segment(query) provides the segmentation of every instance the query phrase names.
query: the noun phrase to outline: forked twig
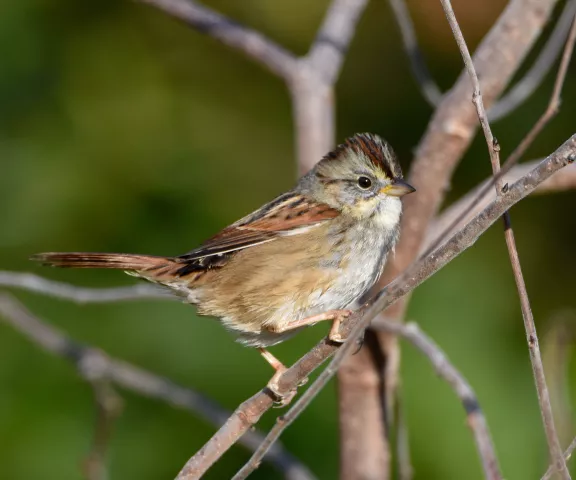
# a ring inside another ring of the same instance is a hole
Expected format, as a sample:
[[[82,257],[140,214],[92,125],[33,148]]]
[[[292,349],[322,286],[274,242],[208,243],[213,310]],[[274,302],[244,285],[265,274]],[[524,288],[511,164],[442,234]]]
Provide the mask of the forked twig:
[[[556,431],[551,404],[543,367],[534,320],[515,242],[509,212],[505,211],[503,215],[505,227],[505,236],[514,275],[517,286],[528,342],[532,366],[543,422],[548,444],[550,456],[556,469],[564,480],[570,479],[570,477]],[[462,56],[464,63],[472,81],[474,90],[472,100],[476,107],[479,119],[488,147],[494,175],[498,175],[500,168],[499,152],[500,148],[492,133],[482,99],[479,80],[464,38],[453,11],[450,0],[441,0],[442,5]],[[496,178],[496,191],[498,196],[503,195],[502,178]]]
[[[576,133],[527,175],[510,186],[505,195],[497,198],[431,255],[414,264],[369,301],[362,309],[351,316],[342,326],[342,334],[347,336],[348,340],[340,348],[324,339],[283,374],[278,380],[279,394],[287,395],[315,369],[336,352],[330,364],[302,396],[299,402],[301,408],[308,404],[333,376],[352,349],[356,348],[356,342],[370,322],[377,314],[410,292],[472,245],[506,210],[526,196],[555,172],[576,160]],[[272,398],[265,391],[261,391],[241,404],[216,434],[193,456],[189,460],[179,474],[178,480],[190,480],[198,478],[202,475],[248,430],[252,427],[273,404]]]
[[[431,363],[438,375],[449,384],[462,403],[468,419],[468,424],[473,432],[477,447],[487,478],[496,480],[502,478],[500,473],[497,459],[487,424],[474,392],[471,386],[451,362],[437,344],[420,329],[416,323],[410,323],[404,324],[380,319],[372,327],[397,335],[408,341],[423,354]],[[304,394],[286,414],[278,419],[276,424],[270,431],[264,441],[241,470],[235,476],[233,480],[243,480],[257,468],[269,448],[279,437],[284,430],[293,422],[309,403],[307,398]]]
[[[27,310],[22,304],[9,294],[0,291],[0,319],[7,323],[35,344],[55,355],[69,360],[77,366],[80,374],[90,382],[106,380],[126,389],[131,390],[145,396],[162,400],[168,404],[191,412],[211,424],[218,426],[224,424],[230,413],[211,400],[194,391],[176,384],[168,380],[125,362],[112,358],[95,348],[77,343],[55,328],[47,324]],[[266,459],[275,465],[289,480],[311,480],[315,478],[304,465],[278,445]],[[264,438],[260,432],[250,430],[238,442],[250,450],[255,450]]]

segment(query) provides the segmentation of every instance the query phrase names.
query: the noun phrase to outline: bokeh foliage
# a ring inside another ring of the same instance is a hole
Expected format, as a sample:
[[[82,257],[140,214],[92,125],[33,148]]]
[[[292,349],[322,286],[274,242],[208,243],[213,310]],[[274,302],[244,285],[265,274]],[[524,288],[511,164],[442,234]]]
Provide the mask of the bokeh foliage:
[[[128,251],[169,255],[181,253],[292,185],[295,173],[290,100],[281,81],[237,53],[141,4],[115,1],[81,2],[70,0],[4,0],[0,10],[0,268],[34,272],[63,281],[92,286],[125,285],[134,281],[115,272],[44,270],[26,261],[30,253],[52,250]],[[498,225],[462,256],[416,291],[408,313],[439,343],[475,387],[491,428],[507,479],[539,478],[546,468],[547,457],[519,308],[501,229]],[[238,346],[216,322],[195,316],[193,308],[176,303],[147,301],[83,307],[18,291],[31,310],[78,339],[201,391],[231,409],[264,385],[272,372],[255,351]],[[88,448],[94,421],[92,393],[67,362],[46,355],[0,322],[0,477],[12,480],[46,478],[64,480],[80,478],[79,465]],[[361,22],[337,88],[338,139],[362,130],[382,134],[399,151],[405,170],[431,113],[413,82],[387,2],[371,2]],[[476,453],[459,403],[419,354],[408,347],[403,350],[402,378],[416,479],[482,478]],[[527,199],[511,211],[520,253],[540,332],[546,331],[556,310],[576,308],[573,277],[576,222],[572,209],[575,192]],[[111,444],[110,471],[111,479],[171,479],[191,453],[197,450],[215,429],[190,414],[124,391],[126,406]],[[246,0],[218,0],[207,4],[260,30],[299,54],[305,52],[329,2]],[[335,478],[338,470],[335,389],[331,384],[283,437],[283,443],[322,479]],[[440,84],[448,88],[462,66],[438,1],[410,2],[425,53]],[[506,156],[543,110],[553,82],[551,74],[535,96],[514,114],[493,126]],[[573,133],[576,73],[573,65],[567,79],[562,112],[529,152],[531,158],[548,153]],[[473,2],[458,0],[454,7],[472,47],[478,42],[507,2],[500,0]],[[452,201],[491,172],[483,139],[477,139],[456,174],[449,197]],[[273,351],[288,363],[296,359],[326,332],[318,325]],[[207,478],[229,478],[248,455],[237,446],[212,469]],[[265,464],[253,478],[279,478],[278,473]],[[260,426],[270,426],[279,411],[269,412]]]

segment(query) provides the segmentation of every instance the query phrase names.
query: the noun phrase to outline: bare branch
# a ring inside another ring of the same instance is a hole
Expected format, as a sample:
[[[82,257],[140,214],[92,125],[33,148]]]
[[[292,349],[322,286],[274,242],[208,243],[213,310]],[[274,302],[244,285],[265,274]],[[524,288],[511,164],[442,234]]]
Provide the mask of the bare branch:
[[[564,480],[569,480],[570,477],[556,431],[551,404],[538,343],[538,339],[528,294],[522,272],[518,253],[511,224],[510,213],[506,211],[503,216],[505,228],[505,236],[514,275],[517,286],[528,342],[532,366],[543,422],[548,444],[550,456],[557,471]],[[487,142],[494,176],[496,177],[496,194],[500,197],[503,193],[502,180],[497,176],[500,170],[499,146],[492,133],[483,103],[478,77],[464,38],[453,11],[450,0],[441,0],[441,2],[459,48],[467,70],[472,80],[474,90],[472,99],[476,107],[479,120]],[[561,82],[557,89],[559,94]],[[570,42],[568,42],[568,50],[570,50]]]
[[[404,50],[409,60],[412,72],[420,88],[422,95],[432,107],[436,108],[442,99],[443,94],[431,74],[428,68],[421,50],[419,47],[417,38],[413,23],[405,0],[389,0],[389,2],[401,32]]]
[[[231,47],[239,50],[267,68],[273,73],[288,81],[292,78],[296,68],[296,59],[293,54],[260,33],[247,27],[208,8],[193,0],[136,0],[142,3],[149,4],[178,19],[197,30],[214,38]]]
[[[423,251],[433,250],[433,245],[438,246],[444,238],[448,237],[454,230],[484,209],[497,196],[493,188],[493,176],[470,191],[456,202],[451,205],[432,223],[422,247]],[[532,195],[539,194],[546,194],[560,192],[567,190],[576,189],[576,165],[569,165],[538,186]],[[509,183],[513,183],[533,169],[542,160],[537,160],[515,166],[506,174],[506,179]],[[487,194],[482,195],[483,191]]]
[[[373,327],[400,336],[408,341],[425,355],[432,364],[438,375],[448,383],[461,401],[466,413],[469,425],[473,432],[486,476],[490,479],[501,479],[497,459],[486,421],[473,390],[466,380],[450,362],[443,351],[414,323],[403,324],[380,319]],[[294,405],[287,414],[280,418],[270,431],[265,440],[253,455],[249,462],[235,475],[234,480],[241,480],[246,478],[250,473],[256,469],[268,449],[279,437],[283,431],[287,428],[308,405],[308,398],[305,393]],[[330,367],[323,372],[329,371]]]
[[[497,186],[503,177],[520,159],[549,121],[557,114],[560,103],[560,97],[565,80],[567,71],[572,55],[574,44],[576,40],[576,20],[572,25],[564,50],[560,66],[558,70],[553,90],[547,107],[545,111],[516,148],[507,159],[502,166],[484,186],[475,192],[475,197],[468,203],[468,207],[460,212],[458,216],[455,216],[450,224],[446,224],[445,231],[441,231],[437,232],[437,242],[431,243],[425,251],[424,256],[431,250],[435,248],[443,238],[467,217],[474,210],[483,208],[479,206],[488,201],[486,196],[490,194],[491,188]],[[563,171],[565,185],[571,185],[571,170]],[[551,185],[550,180],[547,185]],[[563,188],[560,183],[559,188]]]
[[[71,301],[79,304],[94,303],[100,303],[147,299],[173,300],[179,298],[163,288],[149,283],[140,283],[132,286],[107,288],[98,288],[80,287],[65,283],[46,279],[35,274],[5,271],[0,271],[0,286],[21,289]]]
[[[145,396],[162,400],[171,405],[191,412],[210,424],[218,426],[222,425],[231,414],[209,399],[194,391],[176,384],[168,380],[125,362],[112,358],[95,348],[77,343],[55,328],[48,325],[31,313],[11,295],[0,292],[0,318],[34,343],[50,353],[68,360],[76,365],[81,375],[92,383],[95,379],[105,380]],[[271,462],[291,480],[311,480],[315,477],[293,456],[279,446],[272,450],[266,460]],[[258,431],[250,431],[239,440],[240,444],[250,450],[255,450],[265,437]]]
[[[564,85],[569,64],[572,57],[573,50],[576,39],[576,13],[572,12],[572,26],[566,42],[561,62],[556,78],[550,101],[545,111],[518,146],[510,155],[503,166],[507,168],[517,163],[542,130],[553,117],[557,114],[560,104],[560,98],[563,86]],[[576,1],[571,2],[576,5]]]
[[[345,55],[352,40],[357,23],[367,4],[367,0],[333,0],[326,14],[308,54],[298,60],[298,67],[292,80],[288,85],[293,101],[295,138],[299,172],[303,174],[310,170],[334,145],[335,135],[334,87],[341,69]]]
[[[348,336],[348,340],[340,348],[325,338],[283,374],[278,381],[279,393],[285,395],[292,391],[315,369],[338,350],[338,352],[330,364],[304,394],[298,404],[304,405],[310,402],[336,372],[348,353],[355,347],[356,341],[371,321],[378,313],[391,305],[400,298],[406,295],[472,245],[506,210],[526,196],[555,172],[576,160],[576,133],[551,155],[527,175],[516,182],[509,188],[505,195],[496,199],[464,227],[428,257],[413,265],[376,295],[362,309],[351,316],[341,327],[342,334]],[[178,475],[178,480],[189,480],[198,478],[207,471],[214,462],[249,430],[272,405],[274,400],[263,390],[241,404],[221,428],[186,464]]]
[[[476,112],[470,101],[470,80],[464,71],[450,90],[443,96],[442,101],[436,110],[419,145],[408,176],[409,183],[417,188],[419,194],[407,197],[404,201],[401,236],[395,256],[387,262],[385,271],[377,288],[381,288],[396,277],[413,263],[419,254],[427,231],[438,211],[443,200],[453,172],[470,144],[478,124]],[[476,50],[474,61],[478,74],[482,77],[484,101],[490,106],[501,94],[540,34],[550,15],[557,0],[511,0]],[[398,384],[399,360],[400,356],[396,337],[383,333],[378,333],[385,359],[384,382],[386,410],[377,418],[372,418],[370,422],[379,421],[383,414],[390,422],[393,417],[394,392]],[[386,317],[401,320],[407,305],[407,299],[403,299],[386,312]],[[364,364],[365,369],[373,369],[373,364]]]
[[[338,372],[338,398],[340,446],[340,460],[339,479],[367,479],[385,478],[390,471],[393,460],[391,452],[387,452],[386,445],[387,426],[380,414],[382,410],[382,380],[378,372],[384,367],[378,363],[374,369],[362,369],[363,365],[368,362],[381,362],[383,358],[380,352],[380,347],[376,333],[369,330],[365,332],[362,345],[356,355],[351,356]],[[368,418],[380,418],[379,422],[369,422]],[[357,422],[358,417],[363,421]],[[355,412],[354,416],[348,413]]]
[[[576,0],[568,0],[556,25],[546,44],[543,48],[533,65],[523,78],[516,83],[507,94],[500,99],[493,107],[488,110],[488,119],[493,122],[500,120],[514,111],[530,97],[540,85],[556,61],[565,44],[572,20],[576,12]]]
[[[306,60],[321,77],[323,82],[329,84],[334,84],[338,77],[345,56],[354,34],[357,23],[369,0],[333,0],[308,54]]]
[[[576,448],[576,438],[574,438],[564,453],[565,462],[566,461],[570,459],[573,452]],[[553,476],[556,471],[554,465],[551,465],[541,479],[542,480],[550,480]]]
[[[121,413],[123,407],[121,398],[114,390],[111,384],[105,379],[98,378],[91,381],[92,386],[95,398],[96,410],[96,415],[95,430],[91,450],[84,463],[84,469],[87,480],[106,480],[108,477],[105,462],[106,455],[111,437],[114,424],[117,418]]]
[[[528,72],[499,100],[488,110],[488,119],[493,122],[500,120],[514,111],[528,99],[541,84],[560,54],[565,43],[573,16],[576,12],[576,1],[569,0],[566,4],[558,21],[551,35]],[[404,48],[410,62],[411,69],[423,96],[432,107],[437,107],[442,99],[443,94],[431,75],[421,50],[419,46],[413,24],[405,0],[389,0],[401,32]]]
[[[400,389],[397,389],[396,394],[395,408],[396,428],[396,452],[398,467],[398,476],[399,480],[412,480],[414,476],[414,470],[411,459],[409,437],[407,421],[405,411],[402,400],[400,397]]]

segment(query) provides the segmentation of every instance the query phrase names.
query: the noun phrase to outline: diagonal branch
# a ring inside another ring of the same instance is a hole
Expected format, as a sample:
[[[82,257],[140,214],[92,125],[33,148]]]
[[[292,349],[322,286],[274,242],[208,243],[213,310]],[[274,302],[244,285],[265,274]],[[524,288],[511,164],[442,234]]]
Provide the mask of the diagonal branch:
[[[277,75],[287,81],[291,79],[295,71],[296,65],[296,59],[294,55],[262,34],[243,25],[219,13],[212,10],[193,0],[136,0],[138,1],[153,6],[185,23],[193,28],[214,38],[231,47],[239,50]]]
[[[168,404],[191,412],[210,424],[221,426],[231,414],[211,400],[194,391],[176,384],[168,380],[125,362],[110,357],[96,348],[78,343],[36,317],[11,295],[0,292],[0,318],[28,339],[48,352],[68,360],[76,365],[81,375],[91,383],[97,378],[100,381],[107,381],[145,396],[162,400]],[[265,459],[271,462],[291,480],[311,480],[315,477],[299,461],[279,446]],[[259,431],[250,431],[238,442],[249,450],[255,450],[264,437]]]
[[[476,215],[495,199],[497,193],[491,187],[493,183],[493,176],[480,184],[443,211],[430,227],[422,247],[423,251],[431,250],[438,245],[456,229]],[[547,194],[576,189],[576,165],[569,165],[538,186],[533,194]],[[509,183],[513,183],[533,169],[542,160],[538,160],[517,165],[508,172],[506,178]],[[487,194],[482,195],[483,191]]]
[[[505,211],[503,215],[505,231],[505,236],[521,306],[529,348],[530,356],[538,397],[543,422],[548,444],[550,456],[557,471],[564,480],[568,480],[571,478],[567,468],[556,431],[549,393],[546,382],[533,315],[525,282],[522,272],[517,247],[515,241],[509,212]],[[504,192],[501,178],[497,177],[500,171],[499,145],[493,135],[483,103],[478,77],[464,38],[452,8],[450,0],[440,0],[461,53],[467,70],[472,80],[474,90],[472,98],[477,110],[478,117],[487,142],[494,176],[496,177],[496,193],[499,198]],[[570,42],[568,42],[568,50],[570,50]]]
[[[416,323],[405,324],[379,319],[373,328],[397,335],[408,341],[428,358],[437,374],[450,385],[460,400],[465,410],[469,425],[473,433],[476,444],[486,476],[490,479],[501,479],[497,458],[486,421],[479,404],[475,393],[469,383],[449,360],[446,355],[435,342],[420,329]],[[233,480],[243,480],[256,469],[268,450],[286,429],[308,405],[307,396],[302,396],[290,410],[287,414],[279,418],[262,443],[245,466],[234,476]]]
[[[521,178],[510,187],[505,195],[496,199],[471,221],[428,257],[413,265],[369,301],[361,310],[350,317],[342,326],[342,335],[348,335],[348,340],[341,348],[324,339],[283,374],[278,381],[279,393],[286,395],[297,387],[313,370],[317,368],[329,357],[338,351],[331,363],[303,395],[309,403],[337,371],[348,353],[355,347],[356,341],[373,318],[380,312],[410,292],[472,245],[506,210],[526,196],[555,172],[576,160],[576,133],[527,175]],[[263,390],[241,404],[215,435],[193,456],[189,460],[178,475],[178,480],[190,480],[199,478],[240,438],[250,429],[273,404],[272,398]]]

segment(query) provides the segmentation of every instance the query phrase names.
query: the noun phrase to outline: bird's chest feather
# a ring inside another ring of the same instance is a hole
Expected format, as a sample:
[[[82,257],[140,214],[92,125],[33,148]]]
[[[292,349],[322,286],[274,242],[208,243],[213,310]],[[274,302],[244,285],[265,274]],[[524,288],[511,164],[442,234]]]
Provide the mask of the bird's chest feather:
[[[391,231],[374,222],[364,222],[351,225],[333,223],[300,235],[287,237],[237,253],[220,273],[215,272],[210,281],[197,295],[200,313],[220,318],[226,326],[239,332],[244,343],[253,344],[250,335],[267,334],[268,327],[282,325],[329,310],[345,308],[355,301],[371,287],[377,279],[386,255],[396,239],[396,230]],[[277,334],[274,341],[264,342],[270,344],[282,340]]]

